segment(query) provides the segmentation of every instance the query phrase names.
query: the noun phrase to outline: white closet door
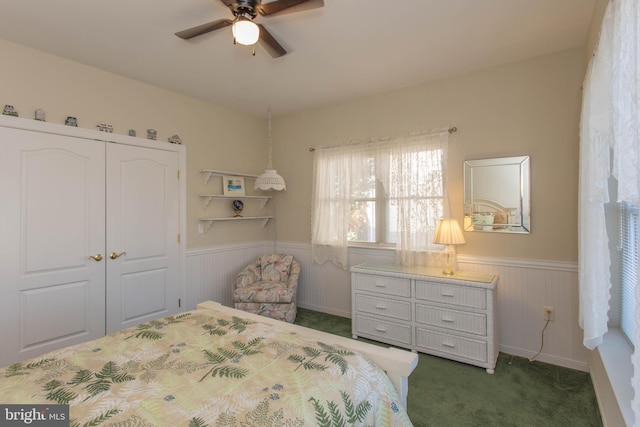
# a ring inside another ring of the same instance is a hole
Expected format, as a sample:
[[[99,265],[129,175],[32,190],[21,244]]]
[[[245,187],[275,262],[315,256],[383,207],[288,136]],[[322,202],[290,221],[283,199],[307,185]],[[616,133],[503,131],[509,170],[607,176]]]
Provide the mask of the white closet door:
[[[154,319],[176,313],[178,309],[179,287],[179,216],[178,153],[116,144],[107,144],[107,333]]]
[[[105,330],[105,253],[104,219],[105,211],[104,188],[104,143],[76,138],[1,127],[0,132],[0,234],[2,241],[0,252],[0,365],[5,365],[55,349],[102,336]]]

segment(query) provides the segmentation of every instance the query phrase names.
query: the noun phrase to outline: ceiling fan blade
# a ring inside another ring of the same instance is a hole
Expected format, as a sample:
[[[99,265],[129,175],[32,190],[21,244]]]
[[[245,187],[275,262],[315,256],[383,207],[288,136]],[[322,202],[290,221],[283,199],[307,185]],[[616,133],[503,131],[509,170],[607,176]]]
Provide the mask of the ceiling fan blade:
[[[286,51],[263,25],[257,24],[260,30],[259,35],[259,42],[264,49],[274,58],[277,58],[286,54]]]
[[[258,5],[256,7],[259,14],[263,16],[284,15],[282,14],[298,12],[311,9],[323,7],[324,5],[324,0],[280,0]]]
[[[197,26],[186,30],[180,31],[175,33],[175,35],[183,39],[187,40],[210,32],[232,25],[233,21],[229,19],[221,19],[215,21]]]

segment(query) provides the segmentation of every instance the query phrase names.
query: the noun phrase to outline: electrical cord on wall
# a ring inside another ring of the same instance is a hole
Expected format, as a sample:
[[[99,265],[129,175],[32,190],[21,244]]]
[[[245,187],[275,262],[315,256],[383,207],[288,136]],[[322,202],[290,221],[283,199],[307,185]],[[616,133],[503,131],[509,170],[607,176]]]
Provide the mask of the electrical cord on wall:
[[[551,319],[551,314],[548,310],[547,313],[547,317],[545,325],[542,330],[541,335],[541,345],[539,351],[532,357],[528,359],[531,362],[535,361],[536,359],[540,354],[543,348],[544,342],[544,333]]]

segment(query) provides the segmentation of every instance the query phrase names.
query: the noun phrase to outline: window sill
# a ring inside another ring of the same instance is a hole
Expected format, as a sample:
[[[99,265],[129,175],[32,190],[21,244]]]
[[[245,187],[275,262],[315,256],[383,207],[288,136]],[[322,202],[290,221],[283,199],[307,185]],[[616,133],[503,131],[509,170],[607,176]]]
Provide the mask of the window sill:
[[[381,243],[376,243],[356,242],[349,242],[348,245],[349,248],[358,248],[377,249],[394,250],[395,246],[393,244]]]
[[[631,404],[633,399],[633,389],[631,385],[631,379],[633,375],[633,368],[631,359],[632,351],[631,346],[618,329],[610,329],[608,333],[604,336],[603,342],[597,349],[600,357],[626,425],[632,426],[635,418]]]

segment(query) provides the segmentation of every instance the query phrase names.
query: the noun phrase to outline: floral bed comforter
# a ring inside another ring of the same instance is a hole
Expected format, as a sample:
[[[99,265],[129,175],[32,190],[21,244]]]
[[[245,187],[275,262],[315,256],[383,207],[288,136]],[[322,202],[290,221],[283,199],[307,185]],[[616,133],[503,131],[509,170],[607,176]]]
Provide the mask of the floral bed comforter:
[[[340,426],[344,425],[407,426],[411,424],[395,389],[384,373],[361,356],[327,342],[318,342],[264,323],[248,321],[209,310],[194,310],[120,331],[96,340],[70,347],[0,369],[0,404],[35,404],[57,403],[70,405],[71,426],[259,426]]]

